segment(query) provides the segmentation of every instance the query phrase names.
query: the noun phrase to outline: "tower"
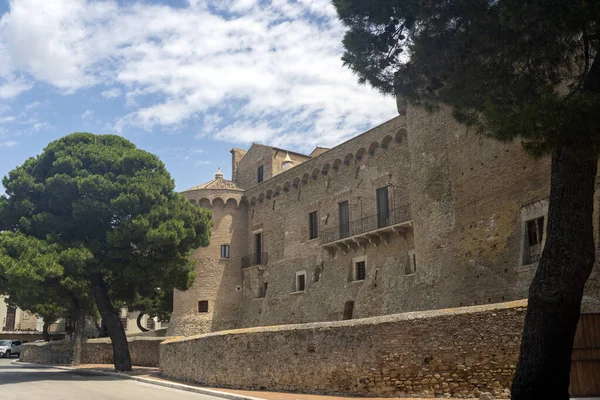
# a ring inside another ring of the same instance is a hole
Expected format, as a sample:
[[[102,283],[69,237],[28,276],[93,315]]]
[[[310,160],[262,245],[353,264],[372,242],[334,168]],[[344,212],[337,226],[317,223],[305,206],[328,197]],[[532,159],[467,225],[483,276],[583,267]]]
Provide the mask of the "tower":
[[[194,254],[196,262],[196,279],[192,287],[186,291],[174,291],[174,308],[167,334],[187,336],[215,331],[235,328],[239,305],[242,299],[242,272],[238,261],[246,248],[247,222],[246,204],[242,200],[244,191],[231,181],[224,179],[220,168],[215,175],[215,179],[182,192],[194,204],[212,211],[212,229],[209,246],[197,249]]]

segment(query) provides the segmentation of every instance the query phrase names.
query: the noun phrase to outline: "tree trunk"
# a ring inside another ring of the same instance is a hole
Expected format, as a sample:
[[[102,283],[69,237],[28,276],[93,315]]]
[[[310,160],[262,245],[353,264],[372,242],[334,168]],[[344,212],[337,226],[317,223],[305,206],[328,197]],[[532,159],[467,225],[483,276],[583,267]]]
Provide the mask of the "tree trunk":
[[[593,226],[593,209],[594,187],[598,161],[597,157],[583,158],[568,147],[559,147],[552,155],[551,187],[547,226],[547,235],[543,253],[529,291],[529,301],[525,321],[518,365],[512,388],[512,400],[569,400],[570,367],[573,342],[579,318],[584,286],[593,268],[595,253]]]
[[[74,298],[74,305],[76,316],[75,321],[75,325],[73,343],[73,350],[72,363],[76,365],[81,364],[82,356],[82,350],[83,338],[85,327],[85,315],[83,311],[80,307],[79,302]]]
[[[141,321],[142,318],[144,314],[143,312],[140,312],[138,316],[136,321],[138,329],[139,329],[143,332],[148,332],[149,330],[142,326]]]
[[[108,289],[100,273],[95,273],[90,276],[90,280],[93,294],[99,311],[103,321],[106,325],[112,343],[115,371],[132,371],[131,361],[126,334],[122,323],[119,317],[115,312],[114,308],[108,294]]]
[[[51,324],[51,322],[45,319],[44,320],[43,329],[42,331],[43,339],[45,342],[49,342],[50,340],[49,327]]]

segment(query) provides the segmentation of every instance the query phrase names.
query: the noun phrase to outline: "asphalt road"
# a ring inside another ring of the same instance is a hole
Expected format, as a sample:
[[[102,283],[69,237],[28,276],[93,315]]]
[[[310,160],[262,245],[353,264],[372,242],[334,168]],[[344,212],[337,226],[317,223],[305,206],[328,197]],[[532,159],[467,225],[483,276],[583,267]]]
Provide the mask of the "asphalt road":
[[[106,376],[81,375],[66,371],[49,368],[35,368],[10,365],[16,358],[10,359],[0,359],[0,400],[40,400],[53,399],[84,400],[222,400],[221,398],[157,386],[126,379]]]

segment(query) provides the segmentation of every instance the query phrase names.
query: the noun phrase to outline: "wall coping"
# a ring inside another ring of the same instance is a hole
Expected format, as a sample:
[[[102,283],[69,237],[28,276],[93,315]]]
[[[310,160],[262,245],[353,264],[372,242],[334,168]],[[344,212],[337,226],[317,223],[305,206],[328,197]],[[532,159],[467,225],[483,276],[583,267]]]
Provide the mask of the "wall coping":
[[[162,344],[191,341],[209,337],[245,334],[288,331],[292,331],[335,328],[342,327],[354,327],[415,320],[473,314],[514,309],[521,309],[527,307],[527,299],[523,299],[514,301],[474,306],[422,311],[418,311],[387,315],[358,319],[340,321],[318,322],[299,324],[278,325],[237,329],[220,331],[185,337],[181,337],[165,338]]]
[[[68,339],[63,340],[46,342],[41,342],[33,343],[35,342],[24,343],[23,345],[43,346],[50,345],[64,345],[73,343]],[[170,337],[138,337],[127,337],[128,343],[139,341],[157,341],[161,342]],[[87,339],[82,342],[91,344],[100,343],[100,344],[104,343],[111,344],[111,338],[95,338],[91,339]]]

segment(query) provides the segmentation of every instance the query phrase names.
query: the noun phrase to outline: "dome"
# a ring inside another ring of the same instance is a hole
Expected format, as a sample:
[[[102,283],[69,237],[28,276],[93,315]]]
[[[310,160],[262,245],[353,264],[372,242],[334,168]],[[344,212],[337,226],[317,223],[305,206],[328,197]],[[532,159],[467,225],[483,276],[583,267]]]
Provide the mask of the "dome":
[[[223,179],[223,173],[219,167],[214,179],[201,185],[199,185],[183,191],[184,192],[188,192],[196,190],[206,189],[211,190],[232,190],[243,191],[243,189],[238,186],[233,182],[229,180]]]

